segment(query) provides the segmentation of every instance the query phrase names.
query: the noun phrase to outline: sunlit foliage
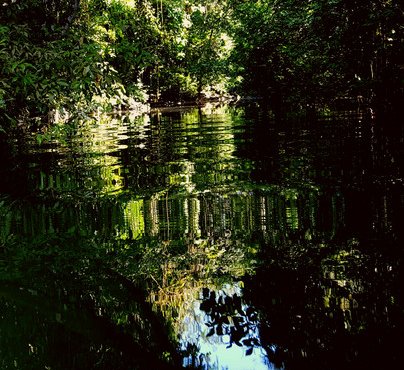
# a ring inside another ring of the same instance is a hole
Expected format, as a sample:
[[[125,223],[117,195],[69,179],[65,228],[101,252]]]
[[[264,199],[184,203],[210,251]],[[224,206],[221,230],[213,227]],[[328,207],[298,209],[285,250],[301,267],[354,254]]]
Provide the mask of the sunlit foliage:
[[[402,94],[403,16],[398,1],[372,1],[368,3],[340,0],[320,0],[307,2],[264,0],[255,1],[153,0],[138,1],[126,0],[71,0],[63,2],[52,0],[4,0],[0,17],[0,112],[3,120],[15,125],[22,120],[31,125],[38,125],[40,120],[56,121],[70,119],[73,113],[93,110],[139,109],[141,102],[159,102],[203,101],[208,98],[221,96],[227,92],[268,96],[276,103],[298,99],[299,94],[304,96],[307,104],[345,94],[361,95],[369,99],[388,100],[390,105],[396,104]],[[37,118],[32,122],[27,122],[26,118]]]

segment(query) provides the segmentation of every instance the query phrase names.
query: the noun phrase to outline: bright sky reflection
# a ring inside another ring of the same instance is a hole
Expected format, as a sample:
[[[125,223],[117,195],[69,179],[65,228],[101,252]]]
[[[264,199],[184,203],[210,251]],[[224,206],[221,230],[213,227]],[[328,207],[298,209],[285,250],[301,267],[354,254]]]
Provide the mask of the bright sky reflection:
[[[207,336],[210,329],[205,323],[209,321],[208,315],[200,309],[201,300],[196,300],[184,319],[181,332],[181,343],[184,350],[189,343],[198,346],[197,364],[201,369],[210,370],[260,370],[275,369],[274,365],[268,361],[266,352],[261,346],[255,346],[251,355],[246,355],[247,346],[240,347],[233,343],[231,347],[227,348],[230,343],[230,336],[213,334],[212,336]],[[231,296],[235,293],[241,297],[241,287],[236,283],[233,285],[225,285],[220,291],[216,291],[217,294],[223,293]],[[184,367],[191,365],[192,361],[191,357],[186,357],[183,362]],[[259,340],[259,335],[258,330],[252,330],[249,334]],[[247,309],[248,305],[243,305],[243,310]]]

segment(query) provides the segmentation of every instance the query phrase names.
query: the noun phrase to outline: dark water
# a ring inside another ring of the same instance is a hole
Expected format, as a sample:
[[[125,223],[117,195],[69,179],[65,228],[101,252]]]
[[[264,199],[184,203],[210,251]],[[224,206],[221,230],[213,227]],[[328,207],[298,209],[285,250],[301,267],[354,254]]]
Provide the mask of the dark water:
[[[276,118],[263,108],[256,107],[196,109],[140,117],[103,117],[98,123],[86,122],[67,129],[59,129],[40,145],[35,138],[18,137],[2,142],[0,152],[0,369],[158,369],[186,367],[208,369],[399,369],[404,335],[403,269],[404,169],[404,130],[393,119],[372,118],[368,112],[335,112],[315,118]]]

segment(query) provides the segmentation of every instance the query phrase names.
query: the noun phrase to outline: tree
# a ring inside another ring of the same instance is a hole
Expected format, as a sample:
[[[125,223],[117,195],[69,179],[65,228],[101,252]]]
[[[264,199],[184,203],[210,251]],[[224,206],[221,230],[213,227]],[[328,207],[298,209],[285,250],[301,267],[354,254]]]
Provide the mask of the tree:
[[[263,0],[265,1],[236,2],[235,8],[236,18],[240,20],[234,29],[236,45],[233,57],[243,67],[245,80],[244,88],[256,91],[263,95],[281,96],[280,100],[295,95],[300,99],[302,93],[311,101],[321,96],[331,97],[339,94],[352,93],[371,96],[375,94],[382,95],[376,86],[393,86],[396,92],[402,84],[402,73],[399,68],[402,52],[402,27],[403,15],[396,1],[388,2],[373,1],[368,3],[340,0],[320,0],[301,3],[294,0]]]

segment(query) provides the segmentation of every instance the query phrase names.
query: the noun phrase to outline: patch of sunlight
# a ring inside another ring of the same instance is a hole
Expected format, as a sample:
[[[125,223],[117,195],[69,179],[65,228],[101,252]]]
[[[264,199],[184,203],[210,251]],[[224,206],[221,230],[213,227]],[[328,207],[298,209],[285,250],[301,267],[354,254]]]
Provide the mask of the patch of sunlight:
[[[142,198],[138,200],[133,200],[129,201],[125,208],[124,212],[125,222],[129,227],[131,231],[132,237],[134,239],[141,237],[144,233],[145,228],[144,213],[144,202]]]

